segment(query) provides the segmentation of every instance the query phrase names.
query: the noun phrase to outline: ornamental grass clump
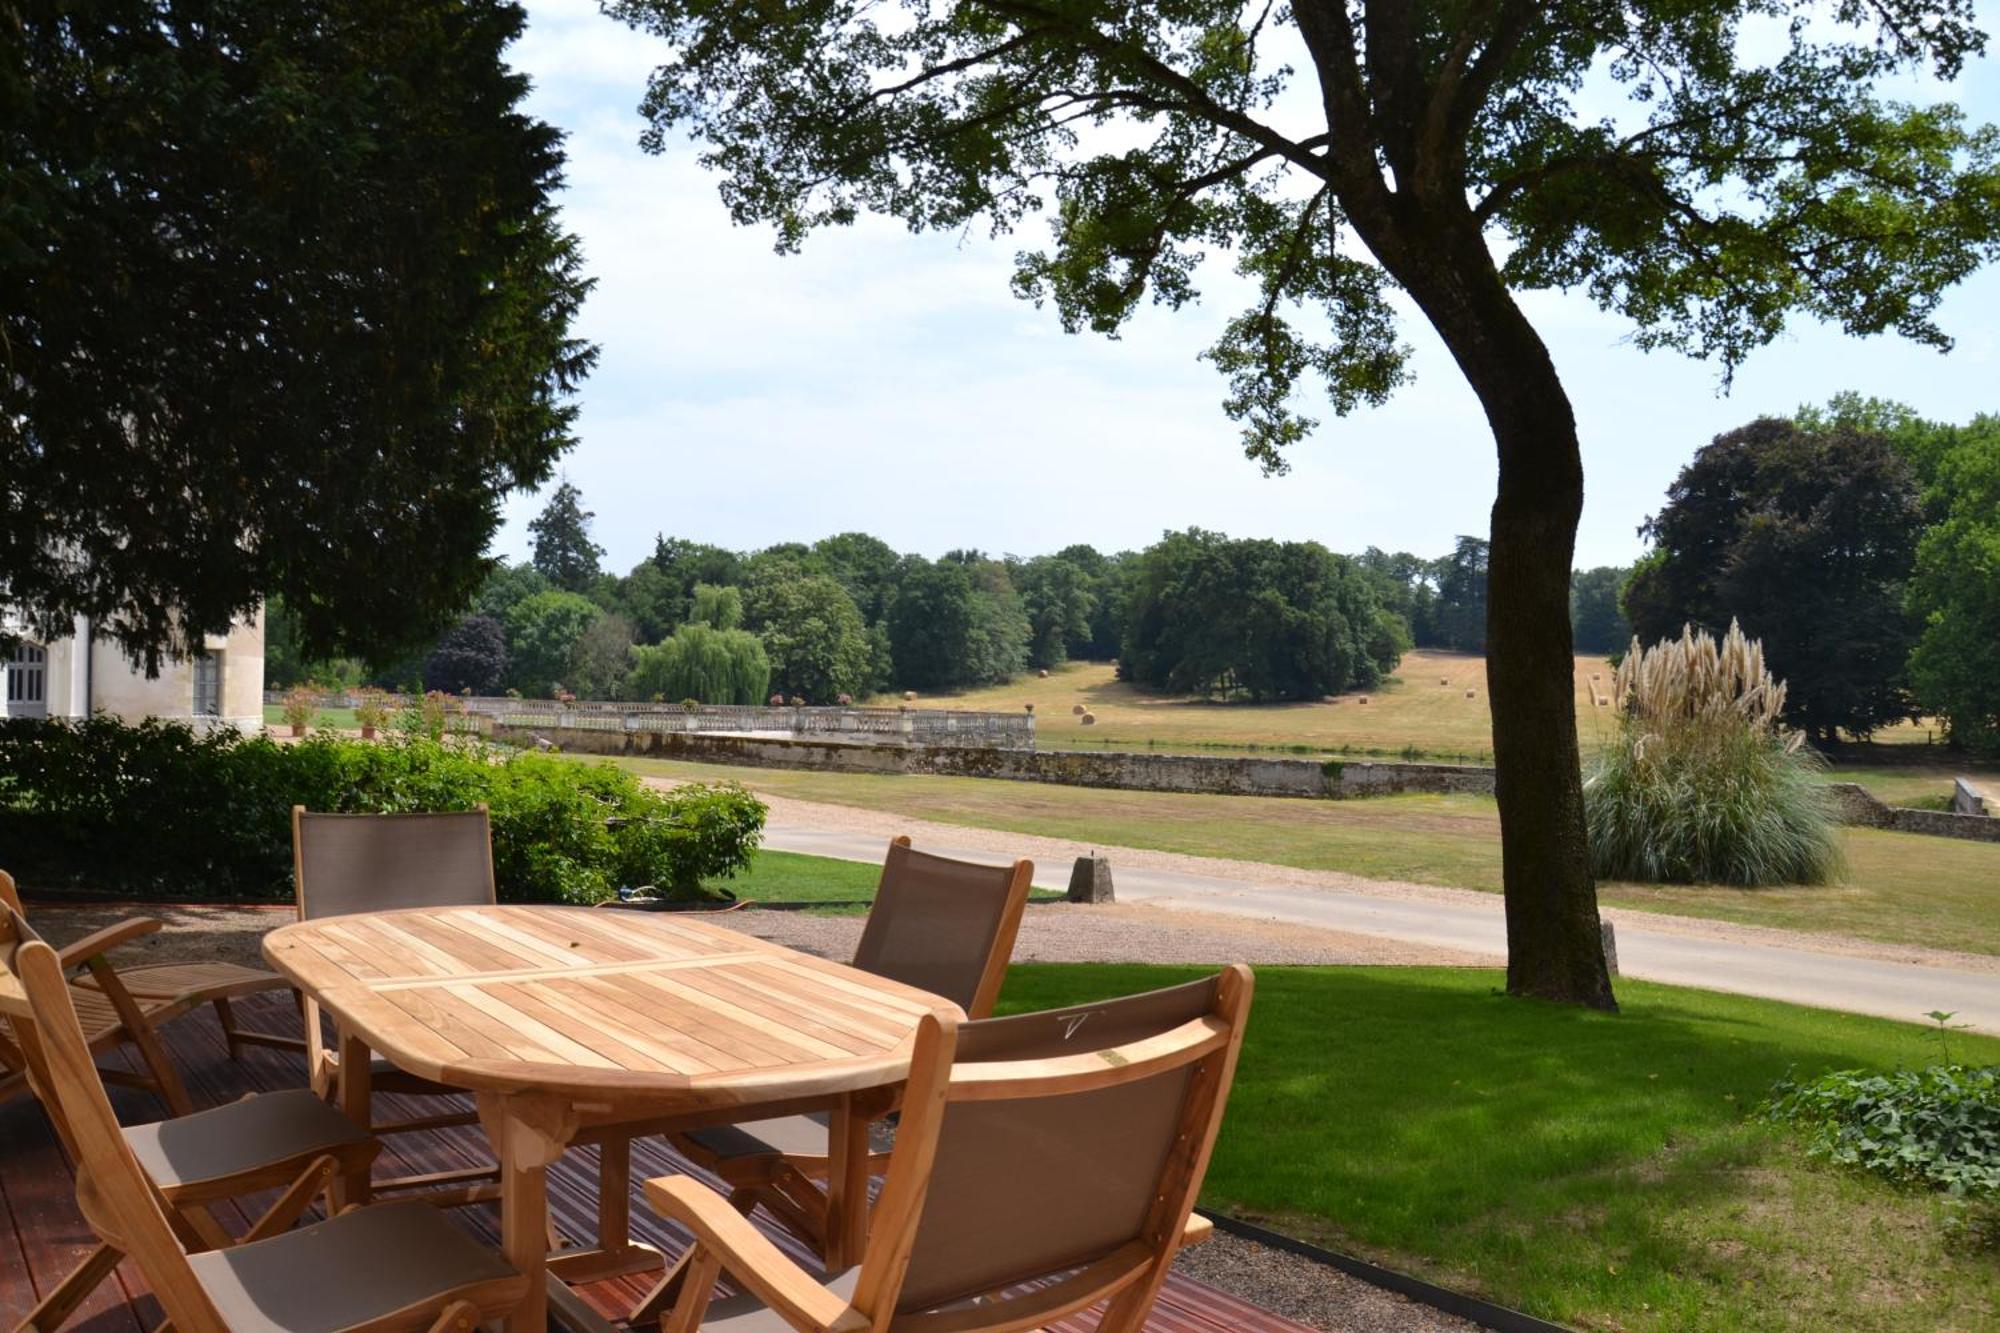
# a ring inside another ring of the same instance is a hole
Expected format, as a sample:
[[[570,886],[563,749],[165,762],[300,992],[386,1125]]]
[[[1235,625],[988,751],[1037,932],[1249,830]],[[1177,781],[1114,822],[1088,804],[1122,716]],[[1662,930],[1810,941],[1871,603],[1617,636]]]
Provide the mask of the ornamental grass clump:
[[[1842,860],[1827,789],[1820,780],[1818,757],[1803,747],[1804,735],[1779,729],[1786,687],[1766,670],[1761,646],[1733,623],[1721,641],[1692,628],[1647,650],[1635,638],[1614,677],[1614,695],[1623,709],[1618,731],[1587,773],[1584,790],[1594,872],[1601,879],[1747,886],[1826,883],[1840,872]]]

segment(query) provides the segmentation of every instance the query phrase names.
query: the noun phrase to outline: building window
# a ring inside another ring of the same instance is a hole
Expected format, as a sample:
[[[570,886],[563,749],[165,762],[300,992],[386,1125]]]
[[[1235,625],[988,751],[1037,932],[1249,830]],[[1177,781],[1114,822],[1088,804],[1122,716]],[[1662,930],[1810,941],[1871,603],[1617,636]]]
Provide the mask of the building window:
[[[192,714],[198,717],[219,717],[221,713],[222,659],[217,655],[202,653],[193,659],[193,691]]]
[[[0,659],[0,671],[5,677],[5,717],[46,717],[46,652],[42,647],[25,641],[17,643],[12,653]]]

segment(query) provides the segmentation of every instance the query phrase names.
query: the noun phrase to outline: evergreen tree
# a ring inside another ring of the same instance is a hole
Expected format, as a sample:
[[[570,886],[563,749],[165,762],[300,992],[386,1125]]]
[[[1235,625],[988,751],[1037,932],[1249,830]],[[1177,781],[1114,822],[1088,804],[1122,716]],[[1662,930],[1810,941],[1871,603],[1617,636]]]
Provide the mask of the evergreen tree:
[[[533,538],[533,567],[557,588],[576,593],[588,593],[600,576],[600,559],[605,551],[592,540],[589,532],[594,514],[582,508],[580,491],[567,480],[562,481],[542,511],[528,526]]]

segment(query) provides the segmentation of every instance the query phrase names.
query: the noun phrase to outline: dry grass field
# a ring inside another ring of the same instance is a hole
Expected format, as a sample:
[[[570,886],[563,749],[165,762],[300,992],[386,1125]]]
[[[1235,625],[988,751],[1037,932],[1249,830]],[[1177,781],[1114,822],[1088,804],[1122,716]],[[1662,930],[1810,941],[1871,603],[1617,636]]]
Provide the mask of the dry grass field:
[[[1406,654],[1394,678],[1372,694],[1353,692],[1319,702],[1266,704],[1208,702],[1150,692],[1118,681],[1110,663],[1068,663],[1042,678],[1029,674],[1006,685],[958,694],[920,697],[918,706],[1017,711],[1033,703],[1042,748],[1253,750],[1257,749],[1491,761],[1491,724],[1482,656],[1421,650]],[[1612,669],[1604,658],[1579,656],[1575,668],[1577,695],[1586,745],[1596,726],[1609,724],[1610,709],[1591,706],[1593,675],[1599,696],[1608,693]],[[1072,711],[1080,703],[1096,720],[1088,726]]]

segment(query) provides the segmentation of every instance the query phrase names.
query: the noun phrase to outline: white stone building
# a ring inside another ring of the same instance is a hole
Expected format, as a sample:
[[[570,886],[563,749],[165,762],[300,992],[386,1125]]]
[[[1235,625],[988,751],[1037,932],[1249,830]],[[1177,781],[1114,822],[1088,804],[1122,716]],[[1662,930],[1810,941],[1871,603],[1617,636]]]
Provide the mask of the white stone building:
[[[0,647],[0,674],[4,674],[4,705],[6,717],[84,718],[100,713],[133,721],[154,717],[186,721],[202,727],[227,725],[254,732],[263,726],[264,634],[260,618],[238,619],[228,634],[207,636],[200,654],[184,661],[164,660],[158,677],[149,679],[114,642],[91,636],[87,619],[78,617],[73,635],[46,641],[36,638],[10,615],[3,628],[19,637],[12,651]]]

